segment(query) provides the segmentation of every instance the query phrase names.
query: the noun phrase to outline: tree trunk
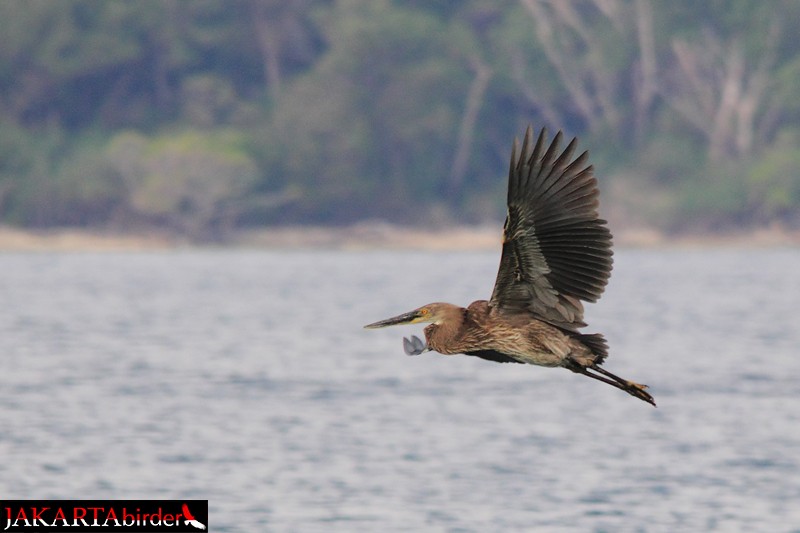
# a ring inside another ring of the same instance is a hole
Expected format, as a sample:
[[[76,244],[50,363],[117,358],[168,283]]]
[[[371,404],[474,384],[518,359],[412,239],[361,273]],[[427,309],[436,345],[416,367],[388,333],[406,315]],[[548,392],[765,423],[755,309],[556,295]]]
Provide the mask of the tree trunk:
[[[267,11],[267,7],[262,1],[254,0],[253,7],[253,20],[256,36],[262,57],[266,91],[272,97],[273,101],[277,98],[281,90],[282,78],[279,59],[280,55],[280,47],[278,42],[276,26],[270,19],[270,15]]]
[[[636,0],[635,8],[636,24],[639,49],[639,63],[635,81],[635,93],[634,140],[637,145],[641,145],[647,129],[650,110],[656,94],[657,84],[656,79],[657,73],[653,19],[653,12],[650,0]]]
[[[469,59],[475,75],[469,89],[465,109],[459,129],[457,145],[447,186],[447,197],[452,200],[460,194],[463,184],[466,172],[477,119],[491,76],[491,70],[476,54]]]
[[[735,109],[739,102],[744,72],[744,59],[738,48],[734,47],[729,56],[725,57],[725,72],[720,93],[719,103],[712,119],[709,134],[709,157],[711,161],[721,161],[730,150],[727,141],[733,133],[733,122]]]
[[[597,126],[595,107],[590,96],[578,80],[573,79],[575,75],[569,72],[567,65],[573,63],[562,55],[555,44],[556,40],[554,29],[558,26],[555,21],[541,4],[539,0],[522,0],[523,6],[527,8],[537,28],[537,36],[546,57],[559,74],[559,78],[592,131]]]

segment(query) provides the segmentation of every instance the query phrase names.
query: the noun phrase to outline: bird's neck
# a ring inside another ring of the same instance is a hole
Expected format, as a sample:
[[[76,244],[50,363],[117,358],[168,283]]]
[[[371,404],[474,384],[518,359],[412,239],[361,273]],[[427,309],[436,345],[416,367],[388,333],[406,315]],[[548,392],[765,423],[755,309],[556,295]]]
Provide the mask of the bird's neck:
[[[425,327],[424,332],[428,346],[437,352],[445,354],[460,353],[459,351],[453,351],[455,343],[453,342],[457,337],[464,323],[464,314],[467,309],[461,309],[459,313],[455,313],[446,319],[440,322],[433,323]]]

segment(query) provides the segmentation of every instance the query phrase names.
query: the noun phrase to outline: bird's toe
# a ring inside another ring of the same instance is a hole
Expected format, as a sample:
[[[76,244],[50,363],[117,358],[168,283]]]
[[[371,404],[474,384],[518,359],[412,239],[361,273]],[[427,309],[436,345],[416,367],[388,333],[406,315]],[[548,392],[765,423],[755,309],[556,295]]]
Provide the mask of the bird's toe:
[[[412,335],[410,339],[404,337],[403,342],[404,350],[407,355],[418,355],[428,350],[427,346],[421,339],[416,336]]]
[[[414,342],[404,337],[403,340],[403,345],[405,353],[410,356],[414,355],[418,355],[420,352],[416,350]]]

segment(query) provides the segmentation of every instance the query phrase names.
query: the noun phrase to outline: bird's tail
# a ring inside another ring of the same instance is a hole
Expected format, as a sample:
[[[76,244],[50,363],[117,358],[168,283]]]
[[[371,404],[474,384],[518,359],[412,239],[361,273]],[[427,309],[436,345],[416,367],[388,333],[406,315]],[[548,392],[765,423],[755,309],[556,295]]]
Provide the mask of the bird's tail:
[[[602,364],[608,355],[608,343],[602,334],[598,333],[594,333],[592,334],[576,334],[577,340],[588,348],[594,356],[593,361],[596,366]]]

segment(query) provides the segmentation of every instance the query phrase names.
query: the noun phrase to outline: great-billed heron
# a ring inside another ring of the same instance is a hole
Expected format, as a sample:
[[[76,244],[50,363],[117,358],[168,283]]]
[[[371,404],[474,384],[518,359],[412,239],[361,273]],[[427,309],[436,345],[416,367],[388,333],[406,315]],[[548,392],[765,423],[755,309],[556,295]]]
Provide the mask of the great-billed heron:
[[[424,330],[425,342],[414,336],[403,341],[406,354],[416,355],[431,349],[445,355],[464,354],[498,362],[525,363],[549,367],[561,367],[611,385],[653,405],[655,401],[643,385],[620,378],[601,367],[609,353],[606,341],[602,334],[578,332],[584,326],[582,301],[595,302],[601,295],[608,281],[612,267],[611,234],[597,212],[599,194],[592,166],[587,165],[588,151],[573,159],[577,142],[574,138],[559,155],[562,132],[558,133],[548,147],[546,130],[542,129],[536,142],[532,144],[532,129],[528,127],[520,151],[516,138],[512,149],[501,260],[491,299],[475,301],[466,308],[447,303],[432,303],[395,317],[369,324],[365,328],[379,328],[401,324],[430,323]]]

